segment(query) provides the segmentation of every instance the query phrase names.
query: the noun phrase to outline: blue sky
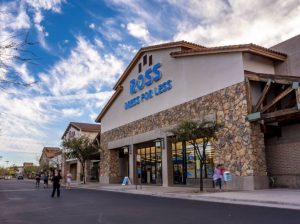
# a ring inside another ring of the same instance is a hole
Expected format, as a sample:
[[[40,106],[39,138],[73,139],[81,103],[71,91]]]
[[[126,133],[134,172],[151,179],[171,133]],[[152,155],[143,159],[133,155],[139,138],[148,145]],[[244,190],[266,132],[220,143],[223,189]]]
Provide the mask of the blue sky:
[[[140,47],[177,40],[185,40],[207,46],[218,46],[232,44],[254,43],[267,47],[294,36],[300,34],[300,0],[279,1],[273,0],[254,0],[250,1],[236,0],[148,0],[26,0],[18,1],[0,0],[0,41],[23,41],[27,32],[29,40],[37,43],[27,49],[35,63],[26,63],[15,60],[10,60],[6,62],[12,70],[8,71],[0,69],[0,78],[5,78],[13,70],[19,74],[21,79],[26,82],[37,81],[37,84],[28,89],[18,86],[11,86],[0,92],[0,157],[0,165],[6,165],[5,161],[9,161],[9,165],[15,164],[20,165],[24,162],[31,162],[38,163],[38,159],[44,146],[60,146],[61,142],[60,138],[70,121],[87,122],[93,122],[113,92],[112,87]]]

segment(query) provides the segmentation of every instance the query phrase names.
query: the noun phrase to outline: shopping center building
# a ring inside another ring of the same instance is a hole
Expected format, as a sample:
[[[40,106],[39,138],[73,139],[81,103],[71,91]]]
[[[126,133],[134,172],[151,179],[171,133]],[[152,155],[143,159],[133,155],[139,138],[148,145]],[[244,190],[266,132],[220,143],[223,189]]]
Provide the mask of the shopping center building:
[[[223,128],[217,133],[217,137],[211,140],[206,150],[205,186],[211,186],[212,171],[217,164],[222,164],[232,175],[232,181],[226,186],[230,189],[249,190],[267,188],[269,180],[267,174],[276,177],[277,186],[300,187],[300,92],[299,87],[300,77],[300,65],[298,61],[300,57],[300,37],[298,36],[269,49],[252,44],[217,47],[207,47],[183,41],[174,42],[141,48],[121,76],[114,87],[115,92],[98,116],[96,122],[101,123],[101,142],[100,183],[120,183],[123,177],[128,175],[132,183],[172,186],[181,185],[192,186],[199,185],[200,163],[192,146],[187,142],[173,142],[169,130],[181,122],[188,120],[211,121],[223,124]],[[201,139],[197,140],[201,147]]]

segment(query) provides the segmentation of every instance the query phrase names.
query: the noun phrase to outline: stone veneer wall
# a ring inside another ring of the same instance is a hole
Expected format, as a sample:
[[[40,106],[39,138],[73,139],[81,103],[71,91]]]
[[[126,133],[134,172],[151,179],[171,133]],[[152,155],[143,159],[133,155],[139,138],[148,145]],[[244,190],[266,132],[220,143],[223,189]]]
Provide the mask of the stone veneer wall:
[[[265,155],[264,136],[258,124],[251,124],[245,121],[247,110],[246,91],[244,82],[242,82],[185,103],[157,113],[111,130],[101,134],[102,153],[101,158],[103,158],[101,162],[101,176],[117,177],[119,172],[118,157],[116,150],[107,150],[108,142],[143,133],[153,130],[167,127],[176,124],[181,121],[200,118],[213,113],[217,115],[217,122],[224,124],[224,128],[218,133],[218,138],[213,143],[215,150],[215,163],[221,163],[225,165],[226,169],[230,171],[236,176],[266,176],[266,162]]]

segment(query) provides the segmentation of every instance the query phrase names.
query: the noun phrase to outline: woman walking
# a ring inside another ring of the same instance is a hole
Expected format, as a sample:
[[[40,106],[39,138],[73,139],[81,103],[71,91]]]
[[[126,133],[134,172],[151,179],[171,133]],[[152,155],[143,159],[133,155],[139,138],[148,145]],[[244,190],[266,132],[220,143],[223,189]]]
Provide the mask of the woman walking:
[[[216,188],[218,188],[219,185],[219,191],[223,190],[222,189],[222,185],[223,177],[221,167],[222,167],[219,163],[216,168],[214,170],[213,179],[215,183]]]
[[[72,175],[69,171],[66,177],[66,182],[67,184],[66,189],[70,190],[71,188],[70,184],[71,186]]]

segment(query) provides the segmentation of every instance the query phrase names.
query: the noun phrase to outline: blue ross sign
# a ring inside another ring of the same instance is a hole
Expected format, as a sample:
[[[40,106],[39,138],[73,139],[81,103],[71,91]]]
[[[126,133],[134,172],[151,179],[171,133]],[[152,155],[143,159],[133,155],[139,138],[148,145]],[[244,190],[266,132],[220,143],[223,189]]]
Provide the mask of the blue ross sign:
[[[158,82],[162,77],[161,71],[158,69],[161,67],[161,63],[156,63],[153,67],[146,70],[145,74],[142,74],[138,75],[137,79],[134,79],[130,80],[130,87],[129,91],[131,95],[132,95],[143,89],[146,86],[151,86],[154,82]],[[125,102],[124,107],[126,110],[135,106],[139,104],[144,101],[151,99],[155,96],[159,95],[171,89],[172,87],[172,80],[167,80],[156,87],[152,89],[148,90],[137,96]]]

